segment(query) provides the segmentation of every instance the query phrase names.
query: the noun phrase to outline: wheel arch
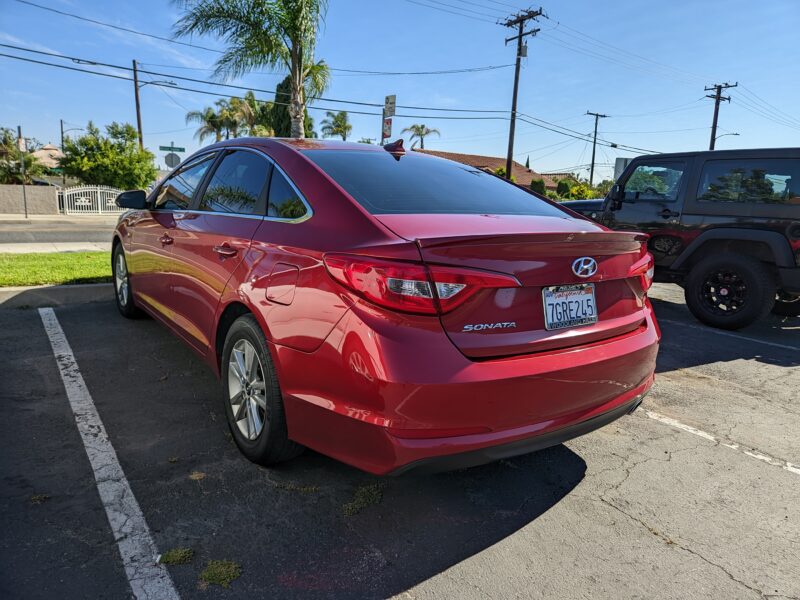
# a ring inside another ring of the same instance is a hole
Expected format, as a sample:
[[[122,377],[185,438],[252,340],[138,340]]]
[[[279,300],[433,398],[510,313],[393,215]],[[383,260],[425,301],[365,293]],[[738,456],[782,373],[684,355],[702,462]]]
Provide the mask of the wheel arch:
[[[730,251],[753,256],[764,262],[772,263],[779,267],[794,266],[794,259],[791,248],[787,240],[779,233],[772,231],[732,228],[720,228],[704,232],[688,245],[673,263],[670,269],[690,268],[710,253],[717,252]]]

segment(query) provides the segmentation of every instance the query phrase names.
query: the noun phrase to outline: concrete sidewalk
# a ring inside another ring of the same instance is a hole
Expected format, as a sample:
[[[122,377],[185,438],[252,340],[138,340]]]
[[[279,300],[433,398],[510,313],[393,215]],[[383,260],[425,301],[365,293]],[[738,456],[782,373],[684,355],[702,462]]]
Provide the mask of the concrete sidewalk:
[[[111,240],[107,242],[37,242],[15,243],[0,243],[0,254],[8,253],[12,254],[33,253],[77,252],[92,251],[111,251]]]

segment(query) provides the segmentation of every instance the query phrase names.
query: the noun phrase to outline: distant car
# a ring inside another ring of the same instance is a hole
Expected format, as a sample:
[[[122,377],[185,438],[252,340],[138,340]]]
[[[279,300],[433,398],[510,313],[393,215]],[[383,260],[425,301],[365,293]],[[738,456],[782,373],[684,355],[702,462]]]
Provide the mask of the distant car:
[[[588,199],[586,200],[573,200],[562,202],[561,205],[581,214],[593,220],[598,221],[601,217],[603,213],[604,201],[603,199]]]
[[[715,327],[737,329],[750,324],[772,311],[785,316],[800,316],[800,148],[734,150],[641,156],[631,162],[605,200],[565,202],[564,206],[582,213],[615,230],[646,232],[650,235],[649,248],[656,261],[656,280],[674,282],[684,285],[687,306],[698,319]]]
[[[652,278],[652,259],[641,234],[611,232],[476,168],[390,146],[260,138],[230,140],[201,150],[177,168],[147,198],[142,190],[120,194],[117,204],[130,210],[121,216],[112,244],[117,306],[126,318],[144,310],[176,333],[219,373],[227,418],[237,446],[251,460],[267,465],[296,456],[304,445],[364,470],[380,474],[465,467],[544,448],[597,428],[635,409],[651,386],[660,335],[647,294]]]

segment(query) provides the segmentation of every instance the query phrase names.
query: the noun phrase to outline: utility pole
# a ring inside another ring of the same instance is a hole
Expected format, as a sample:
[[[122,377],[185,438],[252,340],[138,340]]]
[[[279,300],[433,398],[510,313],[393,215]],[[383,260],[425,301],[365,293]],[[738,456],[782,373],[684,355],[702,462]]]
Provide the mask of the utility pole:
[[[143,138],[141,116],[139,92],[138,73],[137,63],[135,59],[132,61],[133,71],[133,79],[135,94],[135,100],[138,136],[140,149],[143,149]]]
[[[596,144],[598,127],[598,123],[600,118],[606,118],[610,115],[603,114],[587,111],[586,115],[591,115],[595,117],[594,132],[592,154],[590,174],[589,182],[590,188],[593,184],[593,179],[595,163],[596,149]]]
[[[523,38],[529,35],[535,36],[540,30],[539,27],[525,32],[525,26],[528,21],[535,20],[544,13],[541,7],[538,11],[529,10],[523,11],[502,22],[502,25],[511,28],[517,28],[518,34],[505,40],[506,45],[511,41],[516,40],[517,44],[515,71],[510,122],[509,136],[506,166],[506,178],[510,181],[512,173],[513,152],[517,106],[517,101],[521,58],[527,55],[527,46],[523,46]]]
[[[720,103],[722,101],[726,101],[730,102],[730,96],[722,96],[721,94],[723,89],[733,88],[738,86],[738,82],[734,84],[726,83],[720,84],[716,84],[712,86],[708,86],[703,89],[706,91],[714,91],[714,95],[706,95],[707,98],[714,99],[715,103],[709,148],[709,150],[714,150],[715,148],[716,135]]]
[[[21,126],[18,126],[18,149],[20,153],[20,165],[22,181],[22,186],[24,209],[25,218],[28,219],[27,199],[25,181],[26,176],[25,155],[27,152],[27,148],[25,140],[22,135]]]
[[[60,148],[63,156],[64,150],[64,124],[63,119],[60,119],[60,127],[61,137],[60,135],[61,141]],[[66,176],[62,166],[62,187],[65,187],[66,181]]]

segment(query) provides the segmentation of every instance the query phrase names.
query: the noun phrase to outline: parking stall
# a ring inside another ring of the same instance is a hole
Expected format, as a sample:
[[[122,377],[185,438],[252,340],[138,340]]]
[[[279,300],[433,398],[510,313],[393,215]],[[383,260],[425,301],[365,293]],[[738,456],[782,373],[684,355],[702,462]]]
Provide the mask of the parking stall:
[[[424,476],[376,478],[311,452],[271,470],[251,464],[239,454],[228,431],[216,379],[187,348],[152,320],[124,321],[109,302],[54,309],[0,311],[2,353],[2,483],[0,510],[6,530],[0,545],[0,594],[4,597],[164,597],[431,598],[542,597],[751,598],[800,596],[800,458],[798,396],[800,381],[800,320],[775,318],[736,333],[707,329],[691,319],[676,287],[656,285],[653,294],[663,333],[656,385],[638,411],[594,433],[544,451],[467,470]],[[180,548],[191,549],[187,563],[156,567],[156,555]],[[209,561],[225,561],[232,578],[218,580],[208,574]]]

